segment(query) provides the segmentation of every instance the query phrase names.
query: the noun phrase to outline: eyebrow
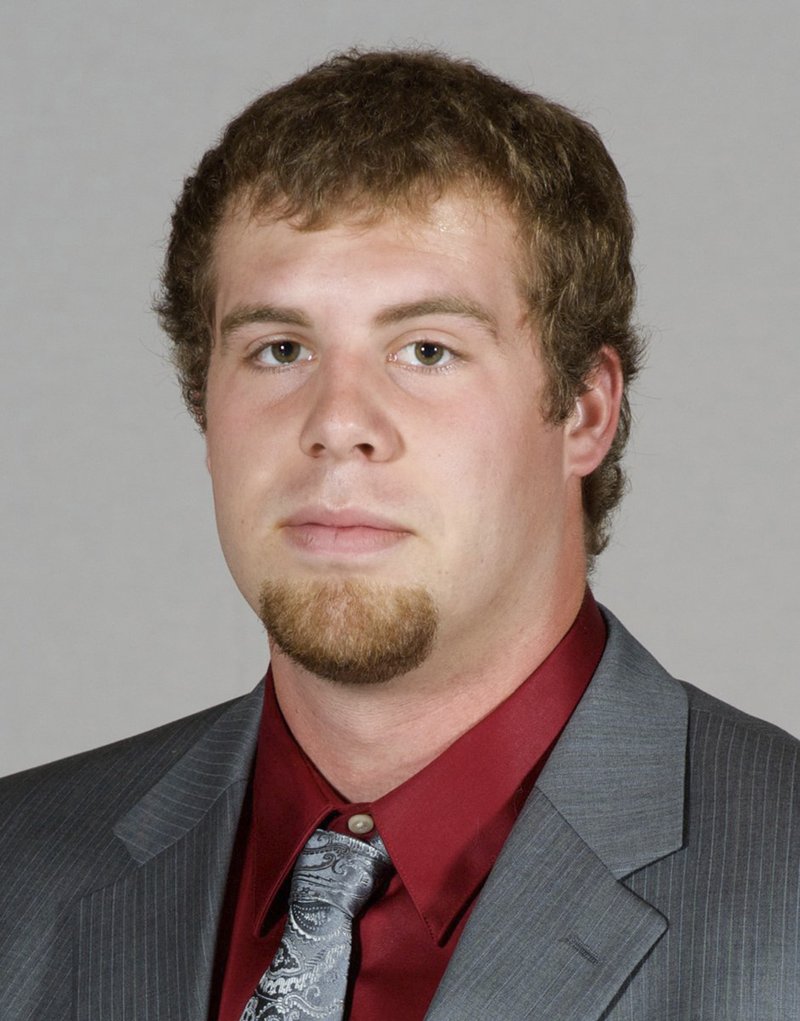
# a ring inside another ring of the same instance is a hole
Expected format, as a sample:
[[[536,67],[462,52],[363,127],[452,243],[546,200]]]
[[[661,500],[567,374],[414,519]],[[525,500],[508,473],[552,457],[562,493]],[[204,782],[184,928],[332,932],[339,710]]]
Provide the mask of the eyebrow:
[[[431,315],[452,315],[472,319],[478,322],[496,337],[498,328],[496,318],[480,304],[469,299],[454,295],[442,295],[389,307],[377,314],[375,321],[377,325],[394,325],[409,319]]]
[[[433,315],[450,315],[471,319],[482,325],[496,338],[498,330],[496,318],[480,304],[464,297],[449,294],[430,297],[416,301],[390,306],[380,311],[373,320],[377,326],[397,325],[410,319]],[[244,326],[254,323],[277,323],[311,329],[312,321],[299,309],[268,304],[239,306],[223,317],[220,328],[221,341],[224,345],[232,333]]]
[[[232,333],[244,326],[254,323],[278,323],[305,328],[310,328],[312,324],[309,318],[303,313],[297,309],[266,304],[239,306],[223,317],[220,328],[220,336],[223,346]]]

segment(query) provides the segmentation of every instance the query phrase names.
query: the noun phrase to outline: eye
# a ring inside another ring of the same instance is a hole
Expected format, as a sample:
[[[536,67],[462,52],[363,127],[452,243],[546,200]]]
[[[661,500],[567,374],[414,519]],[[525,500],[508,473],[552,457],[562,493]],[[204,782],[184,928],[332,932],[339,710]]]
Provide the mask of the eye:
[[[456,356],[451,350],[443,345],[428,340],[424,340],[406,345],[394,356],[394,360],[413,366],[436,367],[441,367],[450,363],[455,360]]]
[[[272,367],[288,366],[297,362],[308,361],[313,357],[310,350],[298,342],[284,339],[267,345],[255,353],[254,360],[260,364]]]

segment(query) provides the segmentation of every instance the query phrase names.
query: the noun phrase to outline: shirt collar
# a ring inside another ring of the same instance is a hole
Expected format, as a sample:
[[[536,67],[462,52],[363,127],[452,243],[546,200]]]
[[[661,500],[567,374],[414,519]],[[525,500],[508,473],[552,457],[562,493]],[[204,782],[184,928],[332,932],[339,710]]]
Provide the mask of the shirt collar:
[[[332,817],[366,810],[372,817],[403,883],[434,941],[444,942],[484,882],[548,754],[581,697],[601,657],[605,641],[605,623],[589,590],[573,626],[541,665],[511,695],[421,771],[381,798],[368,804],[350,804],[339,797],[297,745],[278,707],[270,674],[267,679],[254,778],[254,836],[256,841],[255,924],[258,929],[312,830]]]

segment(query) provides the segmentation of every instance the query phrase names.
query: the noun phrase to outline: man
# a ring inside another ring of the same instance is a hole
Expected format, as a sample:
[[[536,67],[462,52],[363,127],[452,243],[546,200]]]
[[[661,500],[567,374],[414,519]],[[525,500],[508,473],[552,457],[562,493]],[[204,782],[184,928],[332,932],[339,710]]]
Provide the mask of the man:
[[[8,779],[4,786],[0,1017],[11,1019],[379,1018],[384,1019],[785,1019],[800,1017],[797,744],[792,738],[670,678],[610,614],[600,612],[586,587],[587,568],[607,542],[609,517],[622,492],[621,456],[630,423],[626,391],[638,367],[639,343],[632,326],[631,222],[621,178],[594,131],[566,110],[461,63],[428,53],[343,54],[258,100],[233,122],[187,182],[175,212],[160,305],[189,407],[204,431],[220,536],[233,577],[271,637],[272,670],[254,694],[134,739]]]

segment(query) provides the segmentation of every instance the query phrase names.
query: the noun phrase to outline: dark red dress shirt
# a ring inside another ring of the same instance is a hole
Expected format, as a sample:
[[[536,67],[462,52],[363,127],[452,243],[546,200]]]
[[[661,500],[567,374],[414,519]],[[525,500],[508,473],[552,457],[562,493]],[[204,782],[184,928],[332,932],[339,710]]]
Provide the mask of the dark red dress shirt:
[[[513,694],[415,776],[373,803],[348,804],[333,790],[297,745],[279,710],[269,674],[250,799],[231,876],[229,937],[219,1009],[219,1021],[239,1021],[246,1002],[275,954],[286,918],[288,881],[296,857],[313,830],[321,824],[348,835],[347,820],[357,812],[371,815],[397,870],[386,889],[355,922],[350,975],[351,1001],[348,1016],[353,1021],[422,1021],[477,896],[549,752],[580,699],[600,659],[605,643],[605,623],[589,591],[574,624],[551,654]]]

